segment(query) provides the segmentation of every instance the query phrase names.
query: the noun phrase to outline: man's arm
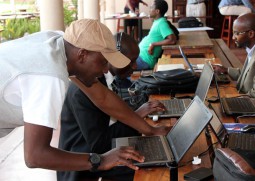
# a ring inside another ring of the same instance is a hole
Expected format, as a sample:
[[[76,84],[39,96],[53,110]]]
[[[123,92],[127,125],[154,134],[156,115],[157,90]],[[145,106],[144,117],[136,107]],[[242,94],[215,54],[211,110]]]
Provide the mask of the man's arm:
[[[131,0],[127,0],[127,4],[126,2],[128,8],[133,12],[135,12],[135,11],[132,7],[130,1]]]
[[[155,46],[161,46],[168,45],[172,45],[176,44],[177,39],[175,35],[173,34],[171,34],[167,36],[164,40],[157,42],[151,43],[148,50],[149,54],[153,54],[153,50]]]
[[[89,157],[89,154],[73,153],[61,150],[50,146],[50,144],[52,137],[53,129],[43,126],[28,123],[24,123],[24,151],[25,161],[26,165],[30,168],[41,168],[60,171],[72,171],[90,170],[92,167],[91,163],[88,161]],[[115,166],[120,165],[125,165],[133,169],[137,170],[139,168],[133,165],[130,161],[126,159],[131,159],[136,160],[140,162],[144,162],[144,157],[139,155],[132,147],[120,147],[122,148],[112,150],[106,153],[101,155],[101,163],[98,169],[101,170],[107,170]]]
[[[213,67],[215,73],[222,74],[229,74],[229,75],[231,78],[232,79],[235,81],[239,78],[241,72],[242,71],[238,68],[229,67],[227,68],[221,65],[216,65],[212,64],[212,68]]]
[[[75,77],[70,77],[71,80],[90,98],[96,106],[100,108],[101,110],[127,125],[133,128],[146,135],[165,135],[169,132],[170,128],[168,127],[153,127],[151,126],[138,115],[133,111],[127,105],[124,101],[111,91],[109,90],[99,82],[96,83],[91,86],[93,87],[87,87],[79,80]]]

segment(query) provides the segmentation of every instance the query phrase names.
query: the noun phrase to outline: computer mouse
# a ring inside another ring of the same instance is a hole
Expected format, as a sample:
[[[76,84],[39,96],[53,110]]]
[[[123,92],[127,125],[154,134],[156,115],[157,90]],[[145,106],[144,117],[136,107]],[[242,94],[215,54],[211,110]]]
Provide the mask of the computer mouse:
[[[158,121],[159,116],[155,115],[154,115],[152,119],[154,121]]]
[[[249,125],[245,126],[242,128],[241,129],[242,132],[247,133],[255,133],[255,125]]]

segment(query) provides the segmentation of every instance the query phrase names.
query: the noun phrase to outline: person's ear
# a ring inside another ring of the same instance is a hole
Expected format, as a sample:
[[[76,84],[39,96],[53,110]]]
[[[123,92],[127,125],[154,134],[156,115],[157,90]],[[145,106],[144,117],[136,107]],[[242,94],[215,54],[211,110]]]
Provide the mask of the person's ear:
[[[249,36],[250,38],[254,38],[255,36],[255,31],[254,30],[250,30],[249,32]]]
[[[88,56],[88,51],[82,48],[80,49],[79,49],[77,53],[78,61],[82,63],[84,61],[86,61],[86,57]]]
[[[160,10],[159,9],[155,9],[156,14],[160,14]]]

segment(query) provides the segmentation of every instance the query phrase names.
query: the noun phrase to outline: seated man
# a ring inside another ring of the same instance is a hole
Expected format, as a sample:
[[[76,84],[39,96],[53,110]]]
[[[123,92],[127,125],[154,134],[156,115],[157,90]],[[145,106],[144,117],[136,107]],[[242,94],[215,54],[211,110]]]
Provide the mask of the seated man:
[[[222,66],[218,66],[214,65],[214,68],[216,72],[223,73],[228,73],[233,80],[237,80],[237,85],[236,85],[239,92],[242,93],[250,95],[251,97],[255,97],[255,50],[255,18],[255,14],[251,13],[250,13],[239,16],[234,22],[233,27],[233,40],[234,40],[237,47],[245,47],[248,54],[243,67],[241,70],[238,68],[231,68],[233,67],[226,68]]]
[[[122,123],[115,120],[96,107],[93,103],[75,84],[71,84],[67,94],[61,115],[61,128],[59,146],[63,150],[79,152],[92,152],[101,154],[111,149],[111,138],[133,136],[137,136],[141,134],[132,128]],[[127,67],[120,69],[115,68],[109,64],[109,72],[99,80],[111,89],[111,85],[114,79],[114,76],[118,76],[121,80],[130,76],[136,67],[136,59],[139,53],[139,48],[135,40],[125,33],[120,33],[116,35],[117,43],[117,48],[132,61]],[[73,171],[63,172],[58,172],[57,175],[59,181],[66,180],[70,181],[85,178],[103,177],[118,180],[133,180],[134,171],[126,167],[117,167],[111,170],[97,172],[81,171],[77,172]],[[158,101],[155,101],[146,103],[135,112],[144,118],[147,114],[164,108],[162,104]]]
[[[253,6],[250,2],[249,0],[221,0],[218,7],[221,14],[224,15],[239,15],[248,13],[253,12],[253,13],[255,12],[255,8]]]
[[[150,17],[154,20],[151,28],[147,36],[143,38],[139,45],[140,51],[139,58],[138,56],[137,63],[137,70],[140,70],[153,69],[159,57],[161,56],[162,52],[162,45],[168,45],[175,44],[176,42],[176,37],[171,29],[168,24],[166,18],[164,18],[164,16],[168,9],[168,5],[166,1],[162,0],[154,0],[154,2],[150,7]]]
[[[204,2],[206,0],[187,0],[186,12],[186,16],[189,17],[197,17],[206,16],[206,6]],[[205,27],[206,23],[206,18],[199,18]]]

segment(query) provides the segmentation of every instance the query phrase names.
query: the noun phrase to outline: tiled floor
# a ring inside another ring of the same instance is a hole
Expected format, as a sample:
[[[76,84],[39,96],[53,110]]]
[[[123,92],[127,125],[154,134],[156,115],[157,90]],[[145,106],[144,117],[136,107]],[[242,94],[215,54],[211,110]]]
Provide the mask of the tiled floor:
[[[19,144],[18,140],[16,140],[17,144],[15,148],[16,148],[8,157],[4,158],[4,162],[1,158],[1,154],[2,148],[0,148],[0,180],[3,181],[56,181],[56,175],[54,171],[45,170],[41,169],[30,169],[26,167],[24,163],[23,152],[23,144],[21,143]],[[241,62],[245,62],[244,61],[246,57],[246,52],[244,49],[234,48],[234,46],[231,46],[231,51],[238,57]],[[54,133],[52,144],[53,146],[57,146],[58,140],[59,129],[57,129]],[[19,138],[23,136],[22,130],[19,134]]]
[[[42,169],[30,169],[26,166],[24,162],[23,141],[23,137],[24,131],[23,127],[20,127],[18,132],[16,134],[11,137],[15,138],[9,141],[14,145],[8,145],[7,148],[2,144],[0,145],[6,148],[7,149],[0,148],[0,181],[56,181],[56,172],[54,171]],[[55,131],[54,132],[53,138],[51,144],[51,145],[55,147],[57,146],[58,142],[59,129]],[[1,157],[4,153],[5,157]]]

